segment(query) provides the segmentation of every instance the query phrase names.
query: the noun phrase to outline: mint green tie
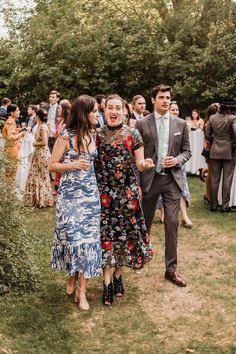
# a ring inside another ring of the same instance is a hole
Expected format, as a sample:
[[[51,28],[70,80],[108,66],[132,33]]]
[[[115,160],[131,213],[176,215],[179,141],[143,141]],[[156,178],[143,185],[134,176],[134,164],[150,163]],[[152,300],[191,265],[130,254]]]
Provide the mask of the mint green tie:
[[[162,165],[162,160],[164,149],[165,131],[164,117],[161,117],[160,120],[159,128],[158,141],[158,159],[157,161],[156,172],[159,173],[161,172],[163,168]]]

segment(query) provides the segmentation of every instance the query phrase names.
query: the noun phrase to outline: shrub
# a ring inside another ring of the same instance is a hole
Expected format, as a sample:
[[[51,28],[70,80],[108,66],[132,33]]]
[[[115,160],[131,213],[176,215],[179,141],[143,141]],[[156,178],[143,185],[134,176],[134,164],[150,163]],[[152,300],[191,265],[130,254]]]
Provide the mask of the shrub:
[[[27,234],[24,228],[25,223],[24,208],[21,202],[17,200],[14,191],[10,190],[9,189],[4,182],[4,166],[7,162],[0,150],[0,294],[8,293],[12,291],[16,291],[19,293],[29,291],[35,291],[38,277],[38,267],[36,261],[36,252],[34,249],[31,235]]]

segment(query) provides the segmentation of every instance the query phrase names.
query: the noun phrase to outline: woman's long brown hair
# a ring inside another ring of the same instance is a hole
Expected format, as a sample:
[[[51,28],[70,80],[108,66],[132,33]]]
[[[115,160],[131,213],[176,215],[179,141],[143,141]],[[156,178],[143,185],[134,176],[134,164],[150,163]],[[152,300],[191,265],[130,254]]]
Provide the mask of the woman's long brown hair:
[[[86,95],[81,95],[76,98],[73,102],[71,108],[70,114],[67,121],[66,128],[68,128],[72,129],[77,137],[77,142],[78,154],[80,154],[83,140],[83,139],[87,134],[89,137],[89,146],[91,142],[90,132],[94,128],[89,121],[88,117],[89,115],[93,110],[96,103],[96,101],[93,97]]]

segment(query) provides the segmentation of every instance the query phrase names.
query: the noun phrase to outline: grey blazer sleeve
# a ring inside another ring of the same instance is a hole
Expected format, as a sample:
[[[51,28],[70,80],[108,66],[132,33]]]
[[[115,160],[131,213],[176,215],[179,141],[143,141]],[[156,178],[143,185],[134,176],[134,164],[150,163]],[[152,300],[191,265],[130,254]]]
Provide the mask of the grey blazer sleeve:
[[[234,136],[235,139],[236,137],[236,115],[232,123],[232,128]]]
[[[210,118],[207,124],[207,127],[205,135],[205,138],[210,145],[212,144],[213,139],[212,132],[213,134],[212,127],[211,123]]]
[[[142,126],[141,126],[139,121],[137,121],[135,125],[135,129],[137,129],[141,135],[142,137]]]
[[[189,160],[192,155],[191,153],[190,146],[189,137],[189,133],[188,128],[186,122],[185,122],[183,130],[183,134],[182,138],[181,147],[179,153],[176,157],[179,161],[179,165],[180,167]]]

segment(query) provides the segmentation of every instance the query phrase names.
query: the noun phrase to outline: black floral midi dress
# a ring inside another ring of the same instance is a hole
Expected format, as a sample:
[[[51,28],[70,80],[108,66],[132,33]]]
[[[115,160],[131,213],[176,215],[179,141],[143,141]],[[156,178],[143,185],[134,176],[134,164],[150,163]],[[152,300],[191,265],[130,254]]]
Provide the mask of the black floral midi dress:
[[[143,145],[142,139],[138,131],[125,125],[121,124],[115,127],[104,126],[98,133],[97,140],[98,156],[96,160],[95,167],[101,201],[101,234],[102,256],[102,267],[113,267],[126,266],[134,268],[140,268],[153,257],[152,244],[147,237],[145,222],[139,197],[139,190],[133,167],[135,163],[134,151]]]

